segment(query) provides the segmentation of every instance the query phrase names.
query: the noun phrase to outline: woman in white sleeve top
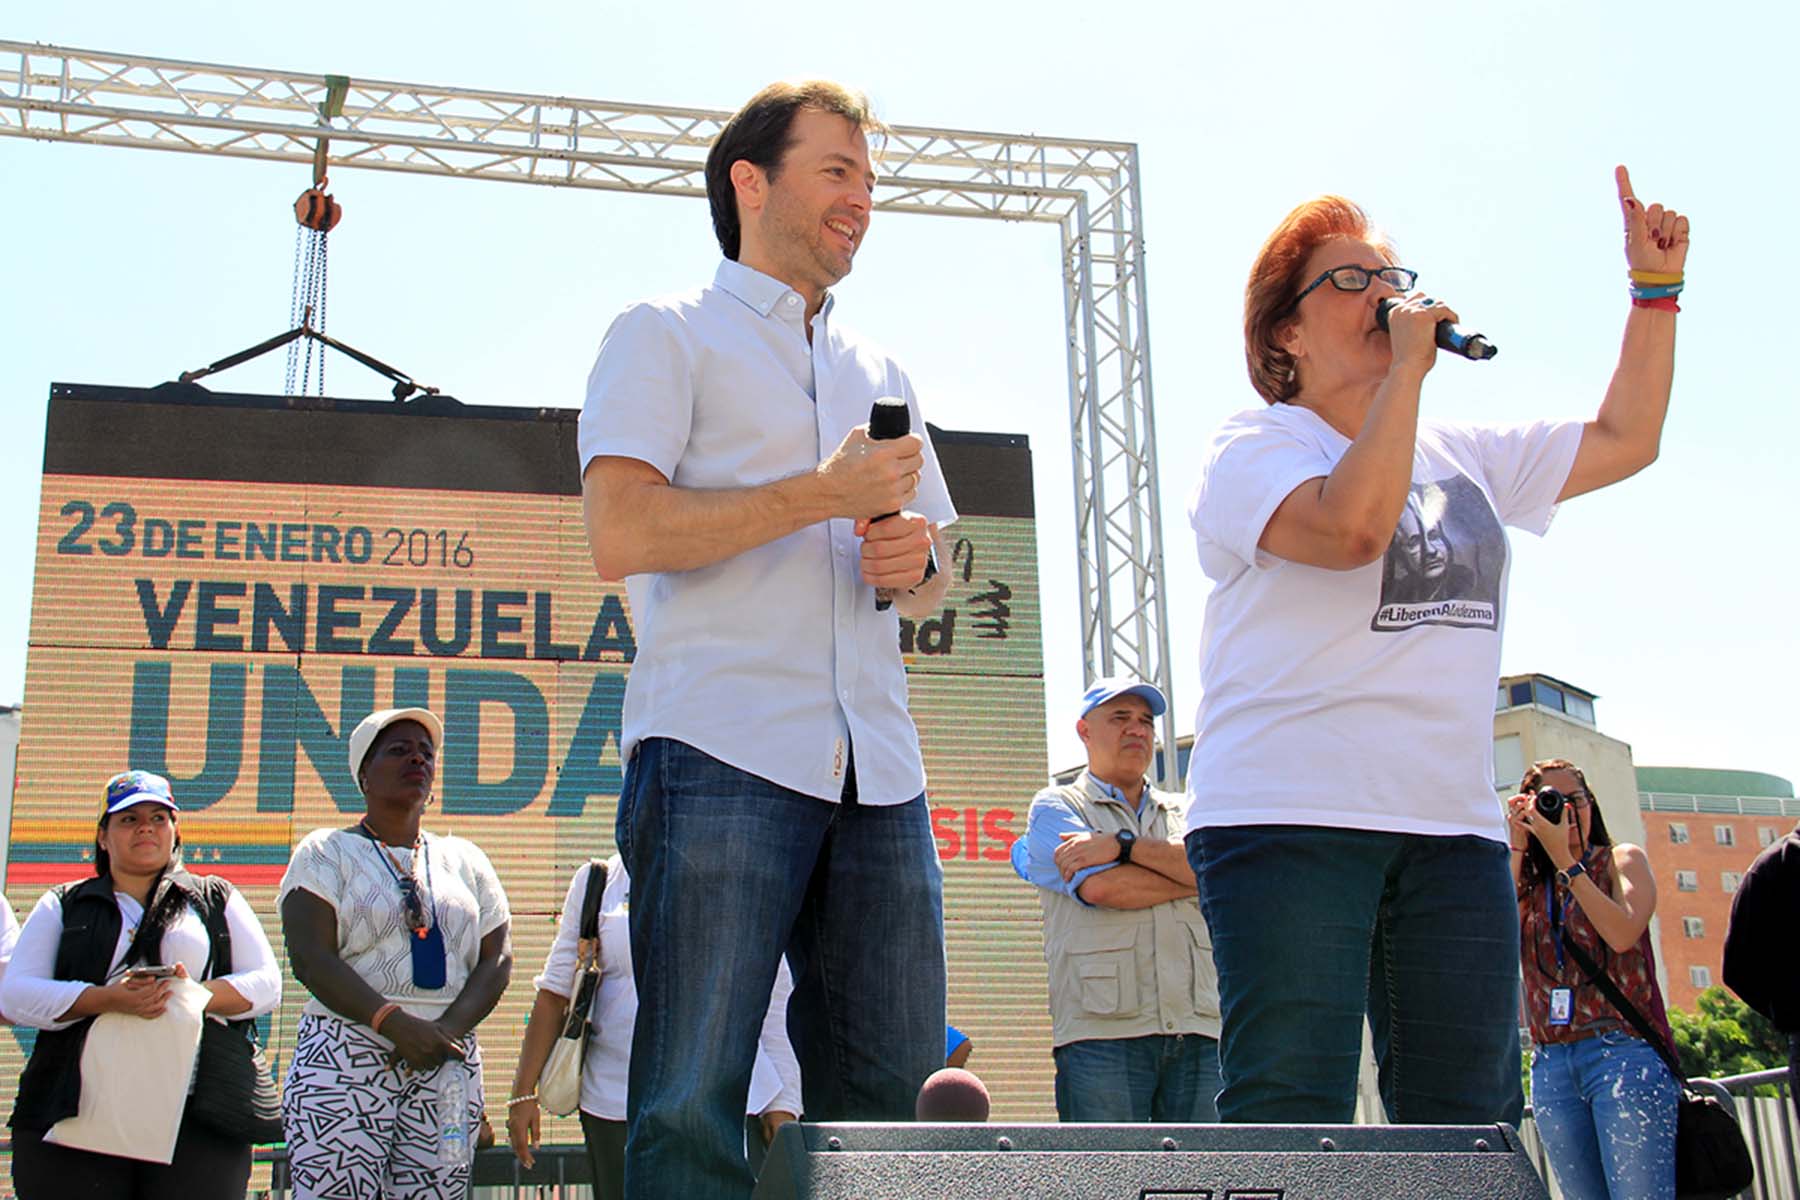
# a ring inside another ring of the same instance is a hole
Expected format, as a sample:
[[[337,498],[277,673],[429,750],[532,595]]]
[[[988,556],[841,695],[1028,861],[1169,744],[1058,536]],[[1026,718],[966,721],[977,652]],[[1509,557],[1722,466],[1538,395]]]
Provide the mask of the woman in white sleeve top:
[[[20,925],[10,904],[0,897],[0,987],[2,987],[6,970],[10,963],[20,932]],[[13,1023],[0,1009],[0,1023]]]
[[[589,1014],[590,1040],[586,1050],[579,1102],[580,1119],[598,1200],[618,1200],[622,1197],[629,1065],[638,1000],[633,974],[629,925],[630,878],[616,854],[603,865],[606,872],[599,908],[600,978]],[[508,1106],[508,1134],[513,1150],[528,1169],[541,1135],[537,1083],[559,1028],[565,1005],[575,991],[580,918],[592,864],[580,866],[569,885],[557,932],[541,974],[533,981],[538,992],[524,1038]],[[780,963],[764,1022],[747,1095],[746,1112],[755,1135],[766,1145],[780,1126],[798,1117],[802,1110],[800,1069],[786,1029],[787,1002],[794,983],[784,958]]]
[[[147,771],[127,771],[110,780],[96,835],[95,876],[46,891],[26,920],[0,987],[0,1006],[14,1023],[41,1030],[22,1075],[12,1117],[12,1178],[19,1200],[61,1200],[75,1196],[103,1196],[120,1200],[242,1200],[251,1167],[251,1146],[208,1127],[191,1112],[184,1116],[169,1165],[76,1149],[44,1141],[45,1132],[80,1106],[82,1049],[95,1016],[111,1012],[152,1019],[165,1012],[172,983],[127,970],[168,964],[212,993],[204,1009],[209,1019],[247,1020],[273,1010],[280,998],[281,975],[263,928],[244,898],[223,878],[190,876],[181,865],[177,805],[167,780]],[[221,905],[231,937],[232,973],[207,979],[212,947],[203,913]]]
[[[1689,221],[1671,209],[1639,202],[1622,167],[1616,173],[1630,282],[1619,363],[1594,418],[1506,426],[1433,420],[1421,390],[1459,314],[1414,288],[1418,278],[1361,208],[1342,197],[1321,197],[1296,207],[1262,246],[1245,292],[1245,355],[1262,405],[1226,419],[1207,446],[1189,511],[1201,568],[1212,581],[1201,629],[1201,695],[1189,772],[1188,849],[1217,966],[1222,1009],[1220,1120],[1230,1123],[1327,1124],[1352,1120],[1365,1017],[1372,1030],[1386,1115],[1395,1123],[1471,1125],[1520,1120],[1518,919],[1503,816],[1493,786],[1492,729],[1511,556],[1505,526],[1545,533],[1560,502],[1621,481],[1656,458],[1669,402]],[[1575,284],[1533,259],[1518,269],[1549,288]]]
[[[314,830],[295,849],[278,893],[285,943],[298,982],[312,992],[298,1023],[282,1100],[293,1200],[460,1200],[467,1195],[482,1104],[482,1058],[476,1029],[502,996],[511,974],[510,911],[501,882],[484,852],[470,840],[423,829],[444,737],[443,721],[428,709],[378,710],[362,720],[350,735],[347,764],[364,797],[365,811],[349,828]]]

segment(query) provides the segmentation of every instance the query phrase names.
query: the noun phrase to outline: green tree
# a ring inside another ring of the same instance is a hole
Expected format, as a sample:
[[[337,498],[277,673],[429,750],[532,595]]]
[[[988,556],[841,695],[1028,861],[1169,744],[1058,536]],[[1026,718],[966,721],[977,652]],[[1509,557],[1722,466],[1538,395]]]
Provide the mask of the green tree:
[[[1675,1007],[1668,1012],[1681,1066],[1689,1076],[1719,1078],[1786,1066],[1787,1041],[1766,1018],[1755,1012],[1720,985],[1703,990],[1696,998],[1696,1012],[1691,1014]]]

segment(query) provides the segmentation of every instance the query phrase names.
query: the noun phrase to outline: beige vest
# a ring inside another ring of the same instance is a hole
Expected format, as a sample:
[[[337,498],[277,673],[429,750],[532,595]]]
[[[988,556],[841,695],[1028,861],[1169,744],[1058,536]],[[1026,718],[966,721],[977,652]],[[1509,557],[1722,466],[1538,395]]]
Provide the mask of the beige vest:
[[[1143,910],[1117,910],[1085,905],[1062,892],[1040,888],[1055,1046],[1081,1040],[1196,1033],[1218,1038],[1221,1026],[1216,972],[1212,959],[1210,937],[1196,897],[1167,902]],[[1185,833],[1186,796],[1148,789],[1143,819],[1112,797],[1085,770],[1072,784],[1047,788],[1037,799],[1060,798],[1091,828],[1104,836],[1128,828],[1142,840],[1178,838]]]

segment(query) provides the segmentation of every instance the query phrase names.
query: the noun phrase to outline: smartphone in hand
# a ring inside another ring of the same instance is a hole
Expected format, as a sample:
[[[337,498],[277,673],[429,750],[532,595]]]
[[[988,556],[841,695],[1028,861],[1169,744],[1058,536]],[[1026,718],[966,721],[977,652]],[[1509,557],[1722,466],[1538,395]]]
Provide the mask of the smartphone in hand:
[[[130,968],[126,971],[127,978],[137,978],[160,979],[175,977],[178,968],[174,965],[159,965],[155,966],[141,965]]]

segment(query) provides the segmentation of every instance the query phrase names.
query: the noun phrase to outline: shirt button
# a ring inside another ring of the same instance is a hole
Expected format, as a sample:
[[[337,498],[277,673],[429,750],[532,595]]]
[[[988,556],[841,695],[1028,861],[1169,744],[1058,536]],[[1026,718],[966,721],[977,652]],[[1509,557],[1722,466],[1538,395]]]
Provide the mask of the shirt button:
[[[797,305],[800,299],[794,294],[789,294],[785,299],[785,304],[790,307]]]
[[[1173,1032],[1174,1027],[1174,1023],[1171,1021],[1165,1023],[1165,1028]]]

